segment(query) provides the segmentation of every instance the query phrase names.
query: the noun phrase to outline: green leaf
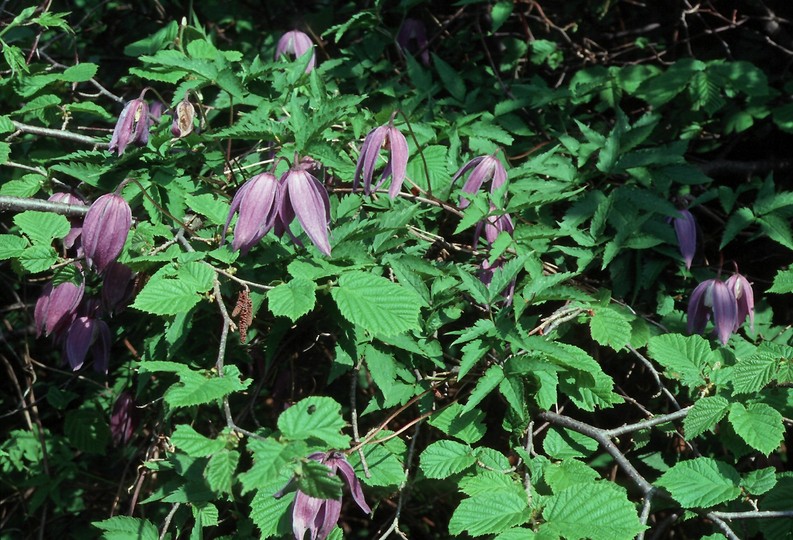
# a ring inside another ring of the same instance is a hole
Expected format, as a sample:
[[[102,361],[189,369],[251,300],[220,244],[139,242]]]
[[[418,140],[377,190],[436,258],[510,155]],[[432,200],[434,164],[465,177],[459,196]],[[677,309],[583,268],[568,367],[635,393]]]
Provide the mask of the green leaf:
[[[549,464],[544,470],[543,477],[545,481],[554,493],[558,493],[571,486],[579,484],[588,484],[593,482],[600,477],[599,473],[584,463],[576,459],[565,459],[558,463]]]
[[[732,372],[732,382],[735,394],[754,393],[763,388],[772,380],[778,366],[777,357],[773,352],[759,348],[755,353],[748,357],[739,359]]]
[[[420,459],[420,466],[425,475],[429,478],[445,478],[452,474],[459,473],[472,465],[476,462],[476,458],[470,446],[453,441],[447,440],[441,440],[431,444],[422,453]]]
[[[189,425],[185,424],[178,424],[170,439],[173,445],[190,456],[195,457],[204,457],[212,455],[221,450],[226,446],[226,442],[220,438],[216,439],[211,439],[202,435]]]
[[[740,478],[736,470],[731,466],[723,462],[710,458],[702,457],[678,463],[665,473],[655,483],[668,489],[675,500],[686,508],[706,508],[736,499],[741,495],[739,486]]]
[[[726,415],[729,408],[729,402],[724,398],[720,396],[703,397],[696,401],[684,420],[684,424],[685,434],[687,439],[692,439],[712,428]]]
[[[749,493],[755,496],[764,494],[774,488],[777,483],[777,477],[774,467],[766,467],[766,468],[749,472],[741,481],[741,486]]]
[[[745,407],[740,403],[733,403],[730,408],[729,415],[729,420],[736,432],[747,444],[766,455],[778,449],[785,432],[782,415],[775,408],[763,403],[753,403]]]
[[[67,218],[61,215],[48,212],[27,211],[14,216],[13,221],[28,238],[35,244],[49,245],[54,238],[63,238],[68,234],[71,227]]]
[[[259,489],[250,504],[251,508],[250,517],[256,526],[260,529],[262,538],[267,538],[278,535],[283,536],[292,531],[291,524],[291,515],[290,510],[296,493],[289,493],[279,498],[275,498],[272,491],[268,493],[269,492]]]
[[[607,345],[616,350],[620,350],[630,341],[631,333],[631,325],[627,318],[619,312],[613,309],[606,307],[597,307],[590,321],[591,337],[601,345]]]
[[[170,387],[164,394],[165,401],[173,408],[193,406],[208,403],[222,398],[234,392],[244,390],[249,384],[251,380],[241,381],[239,368],[228,364],[224,369],[223,377],[202,374],[192,371],[179,373],[180,382]]]
[[[109,427],[106,418],[94,409],[79,409],[67,412],[64,424],[64,433],[74,447],[84,452],[92,454],[103,454],[111,436]]]
[[[368,444],[364,446],[363,450],[371,477],[366,477],[364,469],[358,452],[352,453],[349,457],[349,461],[356,470],[361,481],[367,485],[383,487],[394,487],[402,485],[406,479],[403,461],[406,449],[401,440],[397,439],[382,444]],[[385,431],[380,434],[386,436],[391,433]]]
[[[313,460],[306,460],[301,464],[301,468],[298,478],[298,489],[309,496],[321,499],[339,499],[342,495],[342,480],[337,476],[331,473],[330,468],[325,465]]]
[[[211,193],[197,195],[189,194],[185,195],[185,202],[191,210],[208,218],[210,222],[216,225],[224,225],[229,212],[230,205]]]
[[[212,289],[214,284],[215,274],[211,266],[205,263],[197,261],[191,261],[179,265],[175,278],[187,285],[193,290],[195,294],[203,294]]]
[[[697,335],[684,337],[678,334],[666,334],[650,338],[648,344],[648,350],[651,356],[660,364],[665,367],[668,375],[679,379],[688,386],[695,387],[706,384],[703,374],[704,367],[711,363],[713,354],[709,344],[705,339]]]
[[[461,380],[485,355],[491,348],[491,345],[477,339],[465,344],[462,348],[462,356],[460,364],[460,368],[458,374],[458,380]]]
[[[499,385],[504,378],[503,368],[499,365],[492,365],[487,370],[482,377],[479,378],[475,387],[462,410],[464,413],[472,410],[492,391]]]
[[[278,483],[281,478],[283,483],[287,482],[292,473],[292,468],[288,466],[292,461],[306,456],[308,450],[306,444],[302,441],[297,441],[286,443],[278,441],[272,438],[262,440],[250,439],[247,446],[248,450],[253,453],[254,463],[249,470],[239,475],[239,479],[242,485],[242,494],[246,493],[262,486]]]
[[[125,516],[116,516],[109,519],[98,522],[93,522],[92,525],[104,531],[101,537],[105,540],[159,540],[159,532],[156,526],[148,520],[144,519]]]
[[[472,536],[499,533],[516,526],[525,523],[531,518],[531,514],[526,493],[519,484],[512,483],[506,486],[493,483],[493,489],[480,492],[476,495],[463,500],[455,510],[449,522],[449,533],[456,535],[466,532]]]
[[[87,63],[81,63],[70,67],[65,70],[61,76],[61,79],[68,82],[76,83],[88,81],[94,77],[98,69],[96,64],[85,62]]]
[[[301,278],[295,278],[288,282],[277,286],[269,291],[267,294],[269,310],[276,316],[285,316],[294,322],[302,316],[312,310],[316,302],[316,283],[310,280]]]
[[[204,474],[209,485],[215,492],[226,493],[231,493],[233,480],[240,457],[240,453],[235,450],[223,450],[213,455],[210,459],[206,467]]]
[[[458,402],[453,404],[438,412],[432,415],[429,424],[437,428],[447,435],[457,438],[466,443],[471,444],[475,443],[483,437],[486,431],[486,427],[483,422],[485,414],[480,410],[463,411],[463,407]]]
[[[543,450],[550,456],[557,459],[564,459],[580,457],[581,458],[591,455],[598,447],[598,443],[593,439],[577,432],[564,428],[551,427],[543,440]]]
[[[131,307],[149,313],[160,315],[176,315],[190,310],[200,301],[201,297],[193,284],[181,280],[159,276],[154,276],[137,295]]]
[[[454,69],[454,68],[434,53],[432,53],[433,60],[432,64],[436,69],[448,92],[456,99],[460,101],[464,100],[466,91],[464,82],[458,73]]]
[[[20,256],[24,250],[28,243],[24,238],[10,234],[0,234],[0,260],[4,260]]]
[[[343,316],[349,321],[375,334],[391,336],[419,328],[418,319],[420,308],[420,301],[414,294],[406,293],[403,287],[382,277],[360,271],[352,271],[342,275],[337,286],[330,291]]]
[[[58,258],[57,252],[50,245],[34,245],[25,249],[19,256],[20,263],[25,270],[31,273],[39,273],[50,269],[56,262]]]
[[[767,292],[771,293],[782,294],[793,292],[793,269],[779,270],[774,278],[773,284],[771,288],[769,288]]]
[[[543,511],[543,516],[551,530],[567,538],[589,538],[593,540],[629,540],[646,528],[641,525],[634,504],[629,501],[624,490],[611,482],[601,481],[599,482],[574,485],[547,499],[547,505]]]
[[[333,448],[347,448],[350,441],[350,436],[339,434],[346,424],[341,415],[341,407],[339,403],[329,397],[311,396],[300,401],[290,407],[280,415],[277,422],[278,428],[286,438],[293,440],[306,440],[317,439],[322,441]]]

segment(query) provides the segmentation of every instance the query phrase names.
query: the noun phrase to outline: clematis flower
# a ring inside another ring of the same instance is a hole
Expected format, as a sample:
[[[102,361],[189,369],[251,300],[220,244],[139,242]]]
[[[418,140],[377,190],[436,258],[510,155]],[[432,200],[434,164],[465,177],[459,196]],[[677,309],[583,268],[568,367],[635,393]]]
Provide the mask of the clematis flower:
[[[142,98],[138,98],[127,103],[124,108],[116,124],[109,146],[111,152],[116,151],[119,156],[123,154],[126,148],[130,144],[135,144],[141,146],[145,146],[148,142],[150,122],[151,122],[148,104]]]
[[[83,226],[83,249],[88,266],[95,268],[98,272],[103,273],[106,267],[117,259],[122,250],[131,227],[131,210],[128,203],[120,196],[116,194],[105,194],[96,199],[89,209],[84,219]]]
[[[274,58],[276,60],[283,56],[288,56],[294,59],[300,58],[311,49],[312,53],[305,71],[307,73],[311,72],[315,67],[316,59],[313,50],[313,43],[310,37],[306,34],[297,30],[292,30],[284,34],[278,41]]]
[[[754,302],[753,291],[751,285],[747,279],[739,273],[736,273],[726,280],[726,286],[733,294],[737,303],[737,313],[734,331],[737,331],[738,327],[745,322],[747,315],[750,320],[750,328],[754,331]]]
[[[406,17],[396,37],[397,44],[403,49],[415,54],[420,54],[421,61],[426,66],[430,66],[430,60],[427,35],[424,23],[416,19]]]
[[[149,121],[148,126],[150,128],[158,124],[160,119],[162,115],[165,111],[165,106],[160,100],[155,100],[149,107]]]
[[[393,199],[399,193],[405,178],[408,159],[408,148],[406,139],[396,127],[390,124],[376,128],[368,133],[362,146],[353,181],[353,190],[357,189],[359,182],[363,178],[364,191],[367,196],[373,192],[372,181],[381,147],[390,150],[389,158],[377,184],[374,188],[374,192],[381,186],[387,177],[391,175],[391,185],[389,189],[389,196]]]
[[[127,391],[123,391],[118,397],[114,403],[110,421],[110,430],[115,447],[122,443],[126,443],[131,439],[139,421],[139,415],[131,392]]]
[[[706,323],[712,314],[716,334],[722,343],[726,344],[731,334],[736,328],[738,317],[738,305],[733,292],[728,285],[717,279],[710,279],[699,284],[691,294],[688,307],[688,319],[687,324],[689,333],[701,333],[705,328]]]
[[[57,334],[69,327],[75,315],[84,294],[84,280],[78,285],[68,280],[55,286],[50,282],[46,284],[34,307],[34,320],[38,337],[43,333],[47,336],[53,333]]]
[[[79,238],[82,231],[82,218],[75,218],[73,217],[68,219],[71,225],[70,231],[63,239],[63,244],[66,249],[71,249]],[[85,206],[85,202],[79,197],[70,193],[58,192],[49,197],[48,201],[63,203],[75,206]]]
[[[94,359],[94,370],[99,373],[107,374],[108,368],[111,343],[112,339],[108,325],[100,319],[88,316],[76,317],[70,326],[67,334],[65,347],[66,357],[73,371],[79,370],[83,365],[89,351]]]
[[[696,220],[689,210],[683,209],[678,211],[681,216],[673,219],[674,226],[679,246],[680,251],[685,261],[687,269],[690,269],[694,257],[696,252],[697,228]]]
[[[281,198],[279,206],[278,216],[276,220],[277,232],[288,231],[290,223],[296,217],[312,243],[325,255],[330,255],[331,251],[328,235],[328,227],[330,219],[330,206],[328,194],[324,186],[299,163],[284,173],[280,180]]]
[[[474,194],[479,191],[484,182],[491,181],[491,193],[495,192],[507,181],[507,174],[505,168],[494,155],[478,156],[471,160],[458,170],[452,178],[451,183],[454,184],[456,180],[470,170],[471,172],[467,180],[463,186],[462,191],[467,194]],[[458,206],[463,209],[467,207],[471,202],[462,196]]]
[[[490,215],[476,225],[473,241],[473,246],[475,250],[479,240],[484,232],[485,239],[488,245],[491,245],[497,238],[500,232],[505,231],[511,236],[514,231],[514,225],[510,216],[506,213],[501,215]],[[496,207],[491,204],[491,211],[495,211]]]
[[[107,266],[104,273],[101,296],[101,300],[103,309],[111,314],[120,310],[128,302],[132,295],[134,287],[134,273],[129,267],[121,263],[113,262]]]
[[[341,499],[319,499],[308,495],[298,490],[294,501],[292,510],[293,532],[296,540],[303,540],[307,531],[311,540],[324,540],[330,533],[340,517],[342,503]],[[364,497],[361,485],[356,476],[352,467],[341,452],[320,452],[309,455],[308,458],[323,464],[330,468],[330,474],[335,475],[339,471],[349,488],[354,500],[365,513],[370,514],[371,510]],[[274,496],[279,497],[283,494],[282,490]]]
[[[177,104],[171,128],[171,132],[174,137],[181,138],[185,137],[191,133],[194,129],[195,109],[191,102],[188,99],[186,95],[184,99]]]
[[[244,255],[257,243],[261,240],[272,227],[277,216],[280,198],[280,185],[275,176],[269,173],[263,173],[253,177],[244,183],[234,196],[226,223],[223,232],[224,239],[234,213],[238,213],[239,217],[234,232],[234,238],[231,249],[238,250]]]

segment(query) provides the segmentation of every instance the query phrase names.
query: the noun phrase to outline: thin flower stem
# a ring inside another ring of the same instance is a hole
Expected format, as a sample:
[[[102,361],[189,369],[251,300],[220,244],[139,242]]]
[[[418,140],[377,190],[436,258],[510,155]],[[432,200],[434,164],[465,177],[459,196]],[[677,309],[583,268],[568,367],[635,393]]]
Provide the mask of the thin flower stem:
[[[104,141],[88,136],[77,134],[72,132],[41,127],[24,124],[17,121],[11,121],[16,129],[24,133],[32,134],[63,139],[91,146],[106,144]]]

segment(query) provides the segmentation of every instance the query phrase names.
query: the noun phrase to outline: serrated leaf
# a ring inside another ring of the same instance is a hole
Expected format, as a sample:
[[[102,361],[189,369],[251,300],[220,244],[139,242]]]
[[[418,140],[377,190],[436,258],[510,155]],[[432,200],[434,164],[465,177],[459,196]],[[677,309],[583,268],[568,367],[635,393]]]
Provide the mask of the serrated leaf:
[[[684,420],[684,427],[686,438],[691,439],[714,427],[726,414],[729,409],[729,402],[724,398],[720,396],[703,397],[696,401]]]
[[[345,423],[341,415],[341,405],[331,398],[318,396],[311,396],[300,401],[290,407],[280,415],[277,422],[278,428],[286,438],[293,440],[303,440],[318,439],[324,442],[332,448],[345,448],[349,446],[350,437],[339,432],[344,428]]]
[[[185,195],[185,202],[191,210],[208,218],[210,222],[216,225],[224,225],[229,212],[230,207],[229,203],[222,200],[213,194],[206,194],[197,195],[189,194]]]
[[[94,409],[79,409],[67,412],[64,424],[64,433],[74,447],[84,452],[94,454],[102,454],[110,439],[111,434],[106,419]]]
[[[330,473],[329,467],[316,461],[310,460],[306,460],[301,465],[301,470],[298,476],[298,489],[309,496],[321,499],[340,499],[342,495],[342,482],[340,478]]]
[[[456,438],[466,443],[471,444],[475,443],[484,436],[486,429],[483,420],[485,415],[483,411],[479,410],[471,410],[464,413],[462,405],[457,402],[438,412],[432,415],[428,423],[448,435]]]
[[[160,315],[174,315],[188,311],[196,305],[201,299],[197,290],[192,284],[179,280],[160,277],[153,277],[137,295],[131,307],[149,313]]]
[[[237,466],[240,458],[240,453],[235,450],[223,450],[213,455],[210,459],[205,470],[204,475],[209,485],[214,491],[222,493],[231,493],[232,485]]]
[[[532,517],[526,494],[522,487],[514,483],[508,487],[502,487],[478,494],[462,501],[455,510],[449,522],[449,533],[456,535],[466,532],[473,536],[498,533],[527,522]]]
[[[349,456],[349,461],[357,472],[358,476],[363,483],[370,486],[389,487],[400,486],[405,482],[406,478],[403,461],[405,451],[404,444],[399,448],[382,444],[366,444],[363,449],[370,475],[366,477],[359,455],[356,451]],[[386,437],[387,432],[381,434]]]
[[[547,499],[547,505],[543,511],[543,516],[549,528],[558,534],[570,539],[587,538],[594,540],[630,540],[645,528],[640,522],[634,504],[629,501],[624,490],[610,482],[601,481],[599,482],[574,485]]]
[[[741,481],[741,486],[749,493],[756,496],[764,494],[774,488],[777,482],[776,470],[772,467],[766,467],[766,468],[749,472]]]
[[[61,215],[48,212],[26,211],[14,216],[13,221],[20,229],[34,244],[49,245],[54,238],[63,238],[68,234],[71,227],[67,218]]]
[[[172,444],[180,450],[193,457],[204,457],[209,456],[223,449],[227,443],[221,439],[211,439],[202,435],[189,425],[185,424],[178,424],[170,439]]]
[[[778,449],[785,432],[782,415],[774,408],[764,403],[753,403],[745,407],[740,403],[733,403],[730,408],[729,415],[729,420],[736,432],[747,444],[766,455]]]
[[[412,294],[406,294],[403,287],[382,277],[362,271],[354,271],[343,274],[339,280],[338,285],[330,291],[343,316],[349,321],[375,334],[391,336],[419,328],[418,320],[420,305],[418,298]]]
[[[102,535],[103,540],[159,540],[159,532],[156,526],[148,520],[144,519],[125,516],[116,516],[109,519],[98,522],[93,522],[92,525],[104,531]]]
[[[50,269],[53,264],[55,264],[58,258],[57,252],[50,245],[34,245],[25,249],[19,256],[20,263],[25,270],[31,273],[39,273]]]
[[[172,386],[165,392],[164,399],[172,408],[185,407],[209,403],[222,398],[234,392],[244,390],[249,384],[251,380],[241,381],[239,369],[232,365],[226,365],[224,369],[224,375],[220,377],[216,375],[206,375],[192,371],[179,373],[180,382]]]
[[[4,260],[21,255],[28,243],[24,238],[10,234],[0,234],[0,260]]]
[[[61,76],[62,80],[73,83],[84,82],[89,80],[94,77],[98,69],[96,64],[85,62],[70,67],[65,70]]]
[[[736,499],[741,494],[739,486],[740,478],[736,470],[731,466],[723,462],[710,458],[702,457],[678,463],[665,473],[655,483],[668,489],[674,499],[686,508],[706,508]]]
[[[782,294],[793,292],[793,269],[779,270],[774,278],[773,285],[767,292],[771,293]]]
[[[316,302],[316,283],[310,280],[301,278],[295,278],[290,281],[277,286],[270,290],[267,294],[269,310],[276,316],[285,316],[294,322],[302,316],[312,310]]]
[[[598,448],[598,444],[595,440],[580,433],[564,428],[551,427],[543,440],[543,450],[550,456],[557,459],[582,458],[589,456]]]
[[[250,518],[256,526],[260,529],[262,538],[267,538],[278,535],[281,536],[286,534],[292,530],[291,526],[290,509],[296,493],[288,493],[279,498],[275,498],[272,493],[268,493],[263,490],[258,490],[251,502],[251,507]]]
[[[706,384],[703,375],[704,368],[711,362],[713,353],[708,342],[700,336],[684,336],[677,334],[667,334],[650,338],[648,344],[648,350],[651,356],[660,364],[666,368],[666,372],[672,377],[679,378],[686,386],[694,387]]]
[[[773,354],[767,351],[760,350],[746,358],[740,359],[732,371],[732,382],[735,394],[754,393],[767,385],[773,377],[777,368],[777,359]]]
[[[565,459],[558,463],[549,464],[544,470],[543,477],[545,481],[554,493],[558,493],[571,486],[579,484],[586,484],[591,483],[600,477],[599,473],[584,463],[576,459]]]
[[[445,478],[452,474],[458,473],[464,470],[476,462],[476,458],[472,450],[469,446],[454,441],[446,440],[441,440],[431,444],[422,453],[420,459],[420,466],[425,475],[429,478]]]
[[[176,275],[176,279],[190,286],[195,294],[203,294],[213,288],[215,277],[215,273],[212,268],[208,264],[197,261],[191,261],[179,265]]]
[[[487,370],[479,379],[475,387],[462,410],[464,413],[472,410],[477,405],[504,380],[505,375],[502,367],[498,365],[492,365]]]
[[[288,465],[293,459],[306,457],[309,447],[302,441],[295,441],[284,443],[271,438],[261,440],[249,440],[247,449],[253,453],[254,463],[249,470],[239,475],[239,479],[243,487],[242,492],[244,494],[265,485],[276,483],[281,479],[284,484],[288,481],[292,474],[292,469]]]
[[[616,310],[606,307],[597,307],[590,321],[591,334],[593,339],[602,345],[607,345],[616,350],[620,350],[630,341],[631,333],[631,325],[627,318]]]

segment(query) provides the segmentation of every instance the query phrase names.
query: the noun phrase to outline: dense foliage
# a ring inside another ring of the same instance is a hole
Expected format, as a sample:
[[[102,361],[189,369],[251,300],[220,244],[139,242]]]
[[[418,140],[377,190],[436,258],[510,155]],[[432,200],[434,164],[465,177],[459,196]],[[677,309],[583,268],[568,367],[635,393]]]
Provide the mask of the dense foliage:
[[[288,538],[358,538],[627,539],[636,537],[783,538],[793,535],[793,473],[787,429],[793,417],[793,332],[788,301],[793,290],[793,190],[789,190],[793,10],[760,0],[742,3],[538,1],[264,2],[135,2],[77,0],[3,3],[0,139],[0,267],[3,303],[0,468],[0,538]]]

